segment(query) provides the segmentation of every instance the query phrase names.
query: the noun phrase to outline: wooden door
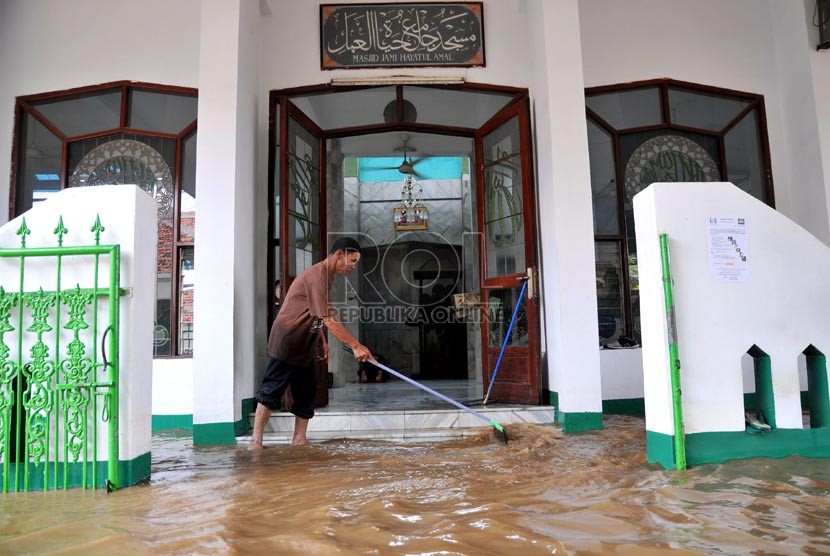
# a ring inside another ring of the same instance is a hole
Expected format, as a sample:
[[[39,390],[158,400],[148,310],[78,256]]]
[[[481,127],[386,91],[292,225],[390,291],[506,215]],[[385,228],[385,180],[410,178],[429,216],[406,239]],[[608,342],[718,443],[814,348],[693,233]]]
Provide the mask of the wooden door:
[[[480,264],[482,315],[482,347],[483,379],[485,391],[489,385],[523,284],[528,281],[527,294],[522,302],[489,398],[493,401],[509,403],[539,404],[541,399],[541,377],[538,365],[538,319],[535,274],[535,214],[528,98],[507,105],[476,132],[475,139],[477,172],[478,226],[480,234]]]

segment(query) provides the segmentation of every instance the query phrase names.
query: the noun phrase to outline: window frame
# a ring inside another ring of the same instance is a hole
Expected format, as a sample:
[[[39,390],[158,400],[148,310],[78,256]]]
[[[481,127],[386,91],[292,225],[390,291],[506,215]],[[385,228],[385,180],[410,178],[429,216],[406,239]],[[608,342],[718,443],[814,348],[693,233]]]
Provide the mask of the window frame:
[[[630,236],[625,217],[624,196],[624,170],[622,166],[620,140],[622,135],[639,132],[660,130],[681,131],[711,136],[717,139],[721,165],[721,180],[728,181],[728,162],[725,150],[725,135],[745,118],[755,111],[757,115],[757,128],[761,171],[763,176],[763,202],[775,209],[774,191],[764,97],[763,95],[704,85],[667,78],[661,78],[633,82],[585,88],[586,106],[586,118],[611,136],[617,196],[618,234],[594,234],[594,243],[610,242],[619,246],[622,262],[623,302],[625,325],[621,335],[634,337],[633,306],[631,293],[630,274],[628,270]],[[616,128],[587,106],[587,100],[590,96],[657,87],[660,105],[661,123],[653,125],[625,128]],[[670,111],[669,89],[702,95],[745,101],[749,104],[719,131],[698,128],[672,123]]]
[[[180,214],[184,157],[183,143],[197,128],[198,117],[177,133],[170,133],[129,127],[128,122],[132,92],[137,90],[186,96],[198,98],[198,88],[125,80],[16,97],[14,117],[9,195],[9,220],[19,216],[18,207],[20,182],[18,173],[23,166],[25,150],[22,146],[22,128],[24,116],[28,114],[45,127],[61,142],[60,179],[60,191],[66,189],[70,173],[68,166],[68,148],[70,144],[78,141],[121,133],[126,133],[149,137],[172,139],[176,141],[173,174],[175,192],[173,200],[172,266],[171,279],[172,288],[170,303],[170,331],[171,355],[154,355],[154,359],[192,358],[192,354],[178,354],[178,309],[180,293],[178,289],[182,251],[194,247],[194,242],[181,239]],[[32,104],[44,100],[63,101],[95,95],[106,90],[120,89],[121,101],[118,127],[74,136],[66,136]]]

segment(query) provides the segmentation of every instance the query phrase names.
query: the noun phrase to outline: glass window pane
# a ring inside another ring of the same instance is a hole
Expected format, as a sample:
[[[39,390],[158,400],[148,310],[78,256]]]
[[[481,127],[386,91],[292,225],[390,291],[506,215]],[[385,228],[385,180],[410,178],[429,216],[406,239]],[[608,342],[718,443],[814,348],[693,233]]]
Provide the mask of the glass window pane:
[[[523,213],[523,178],[520,152],[521,146],[518,117],[514,117],[483,138],[484,166],[484,198],[487,277],[493,277],[523,272],[525,268],[524,222]]]
[[[658,124],[662,123],[662,118],[659,88],[651,88],[611,92],[586,97],[586,105],[603,119],[617,129],[624,129]]]
[[[635,245],[635,249],[629,249],[628,259],[627,263],[629,276],[631,308],[632,314],[632,326],[628,332],[629,336],[639,345],[641,338],[641,321],[640,316],[639,293],[638,258]]]
[[[521,291],[521,286],[514,288],[490,291],[488,297],[489,347],[502,347]],[[523,300],[516,317],[507,345],[521,347],[528,346],[529,339],[527,319],[526,300]]]
[[[336,92],[291,98],[291,102],[297,106],[302,112],[321,128],[325,130],[355,126],[384,123],[384,109],[391,103],[395,107],[396,95],[396,86],[387,86],[344,92]]]
[[[303,219],[296,218],[292,218],[294,230],[293,229],[294,246],[299,249],[307,250],[310,252],[315,253],[320,243],[320,226],[312,223]]]
[[[730,98],[673,89],[669,89],[669,104],[672,123],[703,129],[718,131],[722,129],[730,122],[750,103],[746,100]]]
[[[599,336],[601,344],[605,346],[616,341],[625,331],[625,317],[623,299],[623,278],[622,257],[620,251],[620,244],[616,242],[595,242],[596,270],[596,281],[598,313]]]
[[[483,160],[485,166],[493,162],[507,157],[519,153],[521,148],[520,131],[518,117],[514,117],[483,138]]]
[[[611,135],[588,119],[588,134],[594,225],[594,233],[598,235],[610,235],[619,234],[619,227],[617,189],[613,143]]]
[[[413,103],[416,113],[416,119],[410,120],[424,123],[473,128],[479,128],[497,112],[513,99],[513,94],[462,91],[416,86],[403,86],[403,100]],[[406,117],[405,121],[411,121]]]
[[[113,89],[102,92],[69,99],[51,99],[32,102],[32,105],[63,133],[69,137],[116,128],[120,127],[121,99],[121,89]]]
[[[157,260],[158,265],[156,295],[156,305],[153,347],[154,345],[154,356],[168,356],[172,355],[171,328],[171,323],[170,316],[172,287],[169,257],[164,265],[160,256]]]
[[[195,238],[196,196],[196,184],[195,176],[196,170],[196,156],[197,134],[195,131],[182,141],[182,178],[180,202],[180,240],[184,242],[193,242]]]
[[[524,272],[526,268],[525,260],[525,247],[523,234],[518,234],[518,239],[514,239],[510,244],[493,242],[489,239],[491,234],[499,238],[506,236],[511,233],[511,227],[515,228],[521,226],[516,222],[521,216],[498,220],[486,226],[488,236],[487,249],[487,276],[492,277],[509,275]]]
[[[320,140],[292,118],[289,122],[288,168],[289,196],[288,200],[289,210],[289,236],[287,246],[309,251],[309,256],[297,256],[289,258],[289,274],[295,276],[305,268],[307,260],[315,260],[320,258],[320,236],[319,232],[320,210]]]
[[[727,163],[728,180],[745,191],[762,201],[767,201],[764,191],[764,178],[761,160],[761,148],[758,131],[757,110],[753,110],[725,135],[724,144]]]
[[[522,177],[521,156],[517,156],[484,168],[485,196],[485,222],[488,222],[523,212],[522,197]]]
[[[317,261],[311,251],[300,249],[294,249],[294,256],[289,258],[289,266],[296,269],[297,274],[310,267]]]
[[[130,104],[128,126],[136,129],[158,131],[177,134],[194,121],[197,116],[197,97],[132,89],[130,93]]]
[[[659,182],[676,182],[717,181],[721,180],[720,169],[720,158],[718,137],[676,130],[659,130],[620,135],[620,147],[622,162],[626,210],[630,210],[630,203],[634,195],[652,183]]]
[[[15,208],[16,214],[21,214],[37,203],[60,191],[60,183],[62,143],[44,126],[28,113],[22,112],[21,135],[18,139],[20,162],[16,175],[17,185],[17,192],[15,198]]]
[[[178,332],[178,355],[193,355],[193,306],[195,279],[194,248],[190,247],[181,250],[179,265],[179,298],[178,319],[179,323]]]
[[[175,166],[175,139],[152,138],[133,134],[120,133],[110,136],[91,139],[71,143],[68,148],[69,170],[68,185],[72,187],[117,184],[136,184],[155,199],[158,205],[158,219],[172,222],[175,186],[173,180],[173,170]]]

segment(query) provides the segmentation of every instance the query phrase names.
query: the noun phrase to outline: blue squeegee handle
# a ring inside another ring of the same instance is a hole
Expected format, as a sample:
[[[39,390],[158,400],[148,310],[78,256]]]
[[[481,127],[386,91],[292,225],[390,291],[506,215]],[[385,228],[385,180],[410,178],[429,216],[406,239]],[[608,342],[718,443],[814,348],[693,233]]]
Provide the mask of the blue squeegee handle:
[[[369,363],[431,394],[462,410],[467,412],[492,425],[496,426],[493,420],[487,417],[481,413],[458,402],[410,378],[378,362],[369,360]],[[344,345],[343,349],[350,352],[353,351]],[[498,429],[502,429],[499,425]]]
[[[502,361],[503,356],[511,335],[518,313],[521,304],[524,298],[527,287],[527,281],[525,281],[523,285],[517,302],[512,315],[498,359],[485,396],[485,404],[491,392]]]

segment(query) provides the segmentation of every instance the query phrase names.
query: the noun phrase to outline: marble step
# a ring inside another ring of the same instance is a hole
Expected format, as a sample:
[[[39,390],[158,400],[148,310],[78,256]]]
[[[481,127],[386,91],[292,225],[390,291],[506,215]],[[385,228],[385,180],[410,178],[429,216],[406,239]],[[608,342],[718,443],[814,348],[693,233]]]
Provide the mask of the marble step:
[[[440,440],[480,434],[480,429],[490,427],[488,423],[462,410],[444,409],[438,410],[341,411],[320,411],[309,423],[308,436],[311,441],[320,441],[345,438],[399,441],[421,441]],[[477,411],[503,425],[520,423],[549,424],[554,423],[554,408],[550,406],[511,406],[500,404],[492,406],[473,408]],[[283,412],[274,412],[266,426],[264,440],[265,444],[280,444],[290,442],[294,424],[294,415]],[[248,443],[250,436],[237,437],[240,443]],[[251,413],[249,420],[252,427],[254,417]]]

